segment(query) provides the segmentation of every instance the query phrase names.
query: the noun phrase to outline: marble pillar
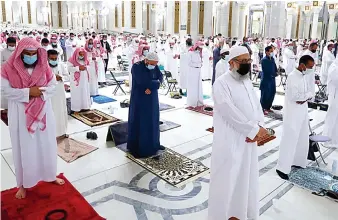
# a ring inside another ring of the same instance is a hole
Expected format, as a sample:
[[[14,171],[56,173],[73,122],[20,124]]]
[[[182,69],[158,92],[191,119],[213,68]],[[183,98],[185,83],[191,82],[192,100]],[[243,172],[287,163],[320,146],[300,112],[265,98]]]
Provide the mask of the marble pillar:
[[[305,22],[303,23],[305,23],[304,28],[304,39],[308,39],[310,36],[310,32],[309,34],[310,28],[311,16],[312,15],[308,12],[305,13],[305,19],[304,17]]]
[[[216,10],[215,26],[215,34],[218,35],[216,34],[221,33],[221,26],[222,20],[221,16],[222,6],[220,3],[217,3]]]
[[[294,24],[293,21],[293,17],[295,13],[294,9],[290,8],[292,9],[287,9],[287,14],[286,29],[286,38],[288,39],[292,38],[292,28]]]
[[[239,6],[237,2],[233,2],[232,5],[232,13],[231,30],[231,35],[233,36],[227,36],[230,37],[238,37],[239,18]]]
[[[198,38],[198,31],[199,9],[199,2],[197,1],[192,1],[191,4],[191,28],[190,32],[193,42],[197,42],[196,41]]]
[[[299,39],[303,39],[304,37],[304,30],[305,20],[305,16],[304,16],[305,14],[303,12],[304,8],[303,6],[299,6],[301,7],[300,10],[300,20],[299,25],[298,36],[295,36]]]
[[[51,9],[52,13],[51,16],[52,14],[51,19],[51,24],[54,24],[51,26],[53,29],[57,29],[59,28],[58,13],[58,6],[56,1],[53,1],[49,4],[51,4]]]
[[[227,37],[228,35],[228,31],[229,15],[229,3],[225,2],[223,2],[221,6],[220,20],[221,24],[220,25],[220,32],[222,35],[223,36]]]
[[[174,12],[175,2],[173,1],[167,1],[166,15],[166,19],[165,30],[166,34],[173,34],[174,32],[174,16],[175,16]]]
[[[245,15],[246,3],[240,3],[239,6],[239,16],[238,33],[238,39],[243,39],[245,32],[245,20],[246,16]]]
[[[212,27],[213,21],[213,14],[212,16],[213,8],[213,2],[211,1],[204,1],[204,18],[203,35],[206,37],[212,36],[213,30],[212,31],[213,25]],[[180,4],[182,4],[181,2]]]
[[[156,7],[156,1],[153,1],[150,5],[150,32],[156,36],[157,36],[158,24],[157,20]]]
[[[131,28],[131,1],[125,1],[124,4],[124,27],[122,28],[129,29]],[[122,11],[121,12],[122,14]]]
[[[329,21],[328,25],[327,40],[330,40],[335,38],[336,37],[336,33],[334,32],[336,32],[337,24],[335,22],[335,16],[337,12],[337,10],[329,10]]]
[[[318,22],[319,15],[320,9],[318,8],[314,8],[313,11],[313,17],[312,24],[311,37],[312,39],[316,39],[317,38]]]
[[[143,20],[142,17],[142,1],[136,1],[136,29],[136,33],[143,33],[144,31],[142,27]],[[127,13],[129,12],[124,12]]]
[[[267,37],[271,37],[270,34],[270,24],[271,20],[272,6],[272,2],[265,2],[264,11],[265,9],[264,15],[265,13],[265,19],[264,32],[264,36]]]
[[[179,33],[182,40],[187,34],[187,29],[188,13],[188,2],[186,1],[181,1],[180,4],[180,20],[179,18],[180,24],[180,26]],[[183,29],[181,29],[182,26],[186,27]]]

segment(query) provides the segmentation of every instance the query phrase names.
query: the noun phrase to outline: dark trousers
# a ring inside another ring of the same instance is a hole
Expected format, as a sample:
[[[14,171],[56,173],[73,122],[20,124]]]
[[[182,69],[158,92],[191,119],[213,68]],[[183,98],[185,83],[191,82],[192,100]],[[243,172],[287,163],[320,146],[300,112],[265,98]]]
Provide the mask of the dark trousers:
[[[275,79],[271,80],[270,80],[267,82],[263,80],[264,81],[261,81],[260,89],[261,91],[261,95],[260,102],[263,110],[270,110],[272,106],[276,92],[276,84]]]
[[[63,56],[62,54],[63,58],[64,63],[65,62],[69,61],[67,59],[67,52],[65,48],[63,50]]]
[[[259,52],[258,56],[259,54],[259,60],[261,63],[261,59],[263,58],[263,53],[261,52]]]
[[[107,71],[108,63],[109,59],[104,59],[105,65],[105,75]]]

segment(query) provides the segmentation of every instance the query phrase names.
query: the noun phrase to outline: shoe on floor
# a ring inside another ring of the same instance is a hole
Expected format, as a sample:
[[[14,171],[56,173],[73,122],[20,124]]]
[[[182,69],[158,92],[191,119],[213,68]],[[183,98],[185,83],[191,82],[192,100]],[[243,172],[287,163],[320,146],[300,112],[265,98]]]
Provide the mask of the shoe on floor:
[[[278,170],[276,170],[277,173],[279,177],[285,180],[289,180],[289,179],[288,175]]]

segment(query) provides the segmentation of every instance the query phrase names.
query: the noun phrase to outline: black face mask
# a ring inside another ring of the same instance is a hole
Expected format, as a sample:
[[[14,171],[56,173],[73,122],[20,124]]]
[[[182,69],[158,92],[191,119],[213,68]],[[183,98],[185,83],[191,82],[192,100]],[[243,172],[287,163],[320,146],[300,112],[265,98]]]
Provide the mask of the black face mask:
[[[238,70],[237,71],[239,74],[243,76],[249,73],[251,69],[251,65],[250,63],[246,63],[244,64],[240,64],[240,66]]]
[[[315,53],[317,51],[315,50],[311,50],[312,53]]]

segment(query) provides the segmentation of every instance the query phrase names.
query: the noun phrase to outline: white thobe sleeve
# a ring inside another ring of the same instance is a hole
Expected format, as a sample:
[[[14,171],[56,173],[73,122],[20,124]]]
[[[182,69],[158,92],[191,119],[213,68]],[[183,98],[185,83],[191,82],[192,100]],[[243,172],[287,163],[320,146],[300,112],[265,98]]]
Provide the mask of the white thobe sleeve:
[[[79,66],[75,66],[71,63],[69,61],[67,65],[68,67],[68,71],[73,74],[75,72],[80,71],[79,68]]]
[[[312,97],[312,92],[303,88],[302,89],[299,85],[299,83],[293,83],[295,79],[291,79],[290,76],[287,80],[286,87],[286,94],[287,94],[286,98],[293,102],[301,101],[305,101]]]
[[[53,74],[53,78],[52,79],[48,84],[46,88],[46,90],[42,91],[43,96],[42,94],[41,98],[45,101],[51,98],[54,94],[56,87],[56,85],[57,83],[55,74]]]
[[[223,85],[221,81],[216,81],[213,86],[213,93],[214,107],[221,116],[225,122],[229,123],[236,131],[251,139],[255,138],[259,130],[259,126],[257,121],[251,121],[244,116],[241,112],[234,104],[232,99],[230,95],[230,91],[227,85]],[[240,101],[242,100],[237,100]]]
[[[17,102],[28,103],[29,101],[29,93],[30,89],[28,88],[19,89],[17,88],[12,88],[8,80],[3,78],[1,78],[1,89],[3,93],[3,95],[6,99],[11,100]]]

